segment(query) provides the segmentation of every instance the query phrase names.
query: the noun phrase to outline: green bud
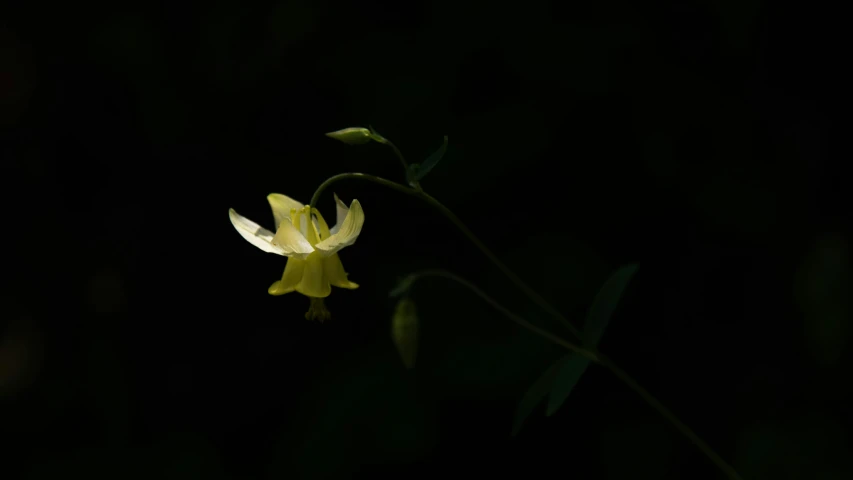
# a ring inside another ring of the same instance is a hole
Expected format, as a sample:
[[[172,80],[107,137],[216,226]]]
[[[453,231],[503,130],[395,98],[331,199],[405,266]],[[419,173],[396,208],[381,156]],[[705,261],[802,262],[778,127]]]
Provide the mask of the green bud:
[[[406,368],[410,369],[414,367],[418,346],[418,319],[414,302],[408,297],[404,297],[397,303],[392,321],[391,335],[395,345]]]
[[[333,132],[326,133],[326,136],[343,142],[352,145],[359,145],[368,143],[373,138],[369,129],[358,127],[350,127],[352,128],[347,128]]]

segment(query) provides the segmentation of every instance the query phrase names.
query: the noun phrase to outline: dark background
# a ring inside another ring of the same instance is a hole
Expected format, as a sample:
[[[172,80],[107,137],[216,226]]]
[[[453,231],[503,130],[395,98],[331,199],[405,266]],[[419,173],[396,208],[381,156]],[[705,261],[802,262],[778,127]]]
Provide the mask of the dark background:
[[[354,148],[328,139],[323,132],[371,124],[417,162],[450,138],[448,155],[423,182],[424,188],[455,211],[502,259],[565,314],[578,322],[603,280],[622,264],[642,265],[600,346],[749,479],[839,479],[853,476],[850,448],[850,234],[841,122],[846,115],[847,26],[843,16],[813,3],[790,5],[752,0],[647,2],[292,1],[251,3],[223,2],[130,2],[122,4],[10,2],[0,9],[0,112],[4,219],[0,301],[0,478],[433,478],[437,476],[615,479],[723,478],[713,464],[636,395],[603,369],[590,368],[562,409],[549,419],[537,410],[517,438],[509,438],[515,407],[527,388],[561,351],[515,326],[455,284],[427,279],[415,289],[423,335],[416,370],[404,370],[388,334],[393,303],[387,295],[399,277],[422,268],[443,267],[464,276],[534,323],[564,335],[562,327],[531,303],[447,221],[417,200],[370,184],[348,181],[332,188],[347,202],[358,197],[367,215],[362,236],[340,256],[360,290],[335,290],[326,301],[334,317],[323,325],[304,320],[308,299],[295,293],[272,298],[265,289],[281,275],[285,259],[261,252],[239,237],[226,218],[228,207],[271,228],[266,194],[277,191],[306,202],[325,177],[354,170],[402,181],[404,174],[390,150],[376,143]],[[318,206],[332,218],[331,190]]]

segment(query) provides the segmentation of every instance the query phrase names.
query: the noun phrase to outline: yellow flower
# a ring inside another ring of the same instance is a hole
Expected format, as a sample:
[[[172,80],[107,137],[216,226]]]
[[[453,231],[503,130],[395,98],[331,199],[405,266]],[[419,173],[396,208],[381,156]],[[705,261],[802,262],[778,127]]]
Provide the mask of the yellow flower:
[[[230,220],[240,235],[252,244],[264,251],[288,257],[282,279],[270,285],[268,292],[272,295],[280,295],[296,291],[311,298],[311,306],[305,318],[324,320],[330,316],[321,300],[331,294],[331,286],[350,289],[356,289],[358,285],[348,280],[337,252],[345,247],[353,244],[360,233],[364,222],[364,213],[358,200],[353,200],[349,208],[335,195],[336,205],[336,225],[330,229],[320,212],[284,195],[274,193],[267,197],[273,212],[276,228],[274,233],[241,216],[233,209],[229,209]]]

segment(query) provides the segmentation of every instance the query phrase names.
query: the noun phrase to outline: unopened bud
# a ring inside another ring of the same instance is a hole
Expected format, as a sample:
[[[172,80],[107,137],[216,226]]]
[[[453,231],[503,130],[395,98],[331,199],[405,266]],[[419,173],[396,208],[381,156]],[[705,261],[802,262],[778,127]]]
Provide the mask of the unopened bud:
[[[359,145],[367,143],[371,140],[371,133],[368,129],[359,127],[350,127],[352,128],[347,128],[333,132],[326,133],[326,136],[343,142],[352,145]]]

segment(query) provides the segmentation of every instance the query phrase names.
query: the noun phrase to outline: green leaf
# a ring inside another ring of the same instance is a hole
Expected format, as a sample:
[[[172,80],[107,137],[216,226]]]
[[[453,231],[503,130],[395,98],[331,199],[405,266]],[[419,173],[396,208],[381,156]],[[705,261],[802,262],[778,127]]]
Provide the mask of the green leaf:
[[[584,340],[587,345],[597,347],[611,318],[617,307],[623,293],[638,268],[638,264],[630,264],[619,269],[606,281],[596,296],[587,314],[584,325]]]
[[[550,393],[546,412],[546,416],[551,416],[559,409],[568,397],[579,380],[590,364],[590,360],[583,356],[576,354],[569,354],[561,359],[558,363],[558,367]]]
[[[605,283],[596,296],[588,312],[584,327],[583,337],[587,345],[596,348],[629,282],[638,269],[638,265],[633,264],[623,267],[616,271]],[[590,364],[590,359],[577,354],[569,354],[560,361],[549,397],[546,415],[550,416],[557,412],[571,393]]]
[[[560,360],[551,365],[528,390],[520,402],[516,411],[512,433],[512,436],[516,436],[521,429],[526,419],[533,411],[550,390],[558,368],[562,360]]]
[[[442,159],[446,152],[448,144],[448,137],[444,135],[442,146],[435,152],[431,155],[413,171],[416,180],[420,180]]]

